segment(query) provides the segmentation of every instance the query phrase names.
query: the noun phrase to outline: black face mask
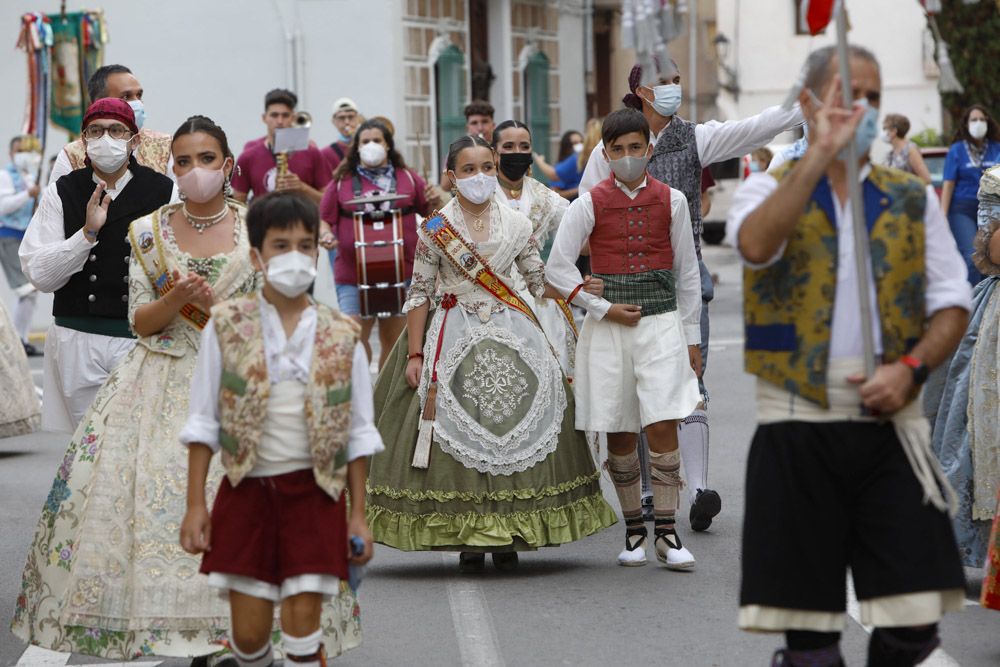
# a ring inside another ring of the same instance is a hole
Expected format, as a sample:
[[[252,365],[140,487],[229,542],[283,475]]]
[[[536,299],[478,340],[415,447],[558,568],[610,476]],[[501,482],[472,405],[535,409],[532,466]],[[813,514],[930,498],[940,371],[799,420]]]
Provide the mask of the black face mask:
[[[533,162],[533,155],[530,153],[505,153],[499,155],[499,166],[500,170],[505,177],[512,181],[518,181],[523,177]]]

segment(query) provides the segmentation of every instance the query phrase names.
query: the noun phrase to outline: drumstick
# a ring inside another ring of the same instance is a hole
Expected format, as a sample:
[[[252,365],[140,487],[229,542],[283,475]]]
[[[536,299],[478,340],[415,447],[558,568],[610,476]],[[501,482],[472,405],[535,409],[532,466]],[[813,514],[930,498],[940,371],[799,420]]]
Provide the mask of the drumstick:
[[[429,183],[426,160],[422,149],[421,134],[417,131],[415,134],[418,152],[420,156],[421,172],[426,183]]]

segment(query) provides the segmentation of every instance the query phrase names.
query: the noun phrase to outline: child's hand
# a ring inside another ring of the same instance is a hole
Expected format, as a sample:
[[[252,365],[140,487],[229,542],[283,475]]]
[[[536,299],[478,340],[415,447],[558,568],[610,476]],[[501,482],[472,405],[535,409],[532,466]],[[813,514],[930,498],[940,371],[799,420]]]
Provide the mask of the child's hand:
[[[584,277],[583,286],[583,291],[598,297],[603,297],[604,289],[604,283],[602,279],[589,275]]]
[[[405,373],[407,382],[412,389],[416,389],[419,385],[423,366],[423,357],[415,357],[408,360]]]
[[[211,530],[211,524],[210,515],[206,507],[202,506],[188,509],[182,522],[180,532],[180,542],[183,549],[190,554],[198,554],[210,550]]]
[[[703,372],[702,365],[702,359],[701,350],[699,345],[688,345],[690,364],[697,377],[701,377]]]
[[[348,525],[348,535],[360,537],[364,540],[365,546],[363,553],[359,555],[352,554],[350,548],[350,544],[348,544],[348,549],[349,563],[356,565],[363,565],[372,559],[374,549],[373,540],[370,530],[364,518],[350,518]]]
[[[641,318],[641,307],[636,305],[622,304],[613,304],[607,312],[605,318],[613,322],[626,326],[633,327],[637,326]]]

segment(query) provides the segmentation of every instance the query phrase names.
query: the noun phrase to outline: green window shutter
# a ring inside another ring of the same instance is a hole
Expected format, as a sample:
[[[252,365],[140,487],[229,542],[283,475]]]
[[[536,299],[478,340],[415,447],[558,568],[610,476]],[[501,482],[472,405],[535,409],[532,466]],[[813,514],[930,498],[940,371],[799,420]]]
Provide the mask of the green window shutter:
[[[526,93],[526,115],[532,138],[535,151],[542,154],[548,159],[550,127],[549,94],[549,60],[543,52],[539,51],[530,56],[524,71],[524,89]]]
[[[453,44],[443,50],[435,64],[436,90],[436,103],[438,127],[438,153],[439,165],[443,163],[451,143],[465,133],[465,121],[462,102],[465,98],[465,75],[464,70],[465,56],[459,48]]]

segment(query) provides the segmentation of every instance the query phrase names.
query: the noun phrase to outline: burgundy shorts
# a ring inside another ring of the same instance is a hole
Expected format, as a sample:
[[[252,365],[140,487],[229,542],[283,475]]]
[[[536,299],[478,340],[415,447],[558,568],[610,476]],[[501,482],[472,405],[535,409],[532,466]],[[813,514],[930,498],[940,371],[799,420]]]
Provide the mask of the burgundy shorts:
[[[316,484],[312,470],[307,469],[270,477],[246,477],[234,488],[226,477],[220,486],[211,514],[211,550],[204,554],[200,570],[203,574],[218,573],[250,577],[279,586],[285,579],[305,574],[325,574],[348,580],[348,537],[344,495],[336,502]]]

